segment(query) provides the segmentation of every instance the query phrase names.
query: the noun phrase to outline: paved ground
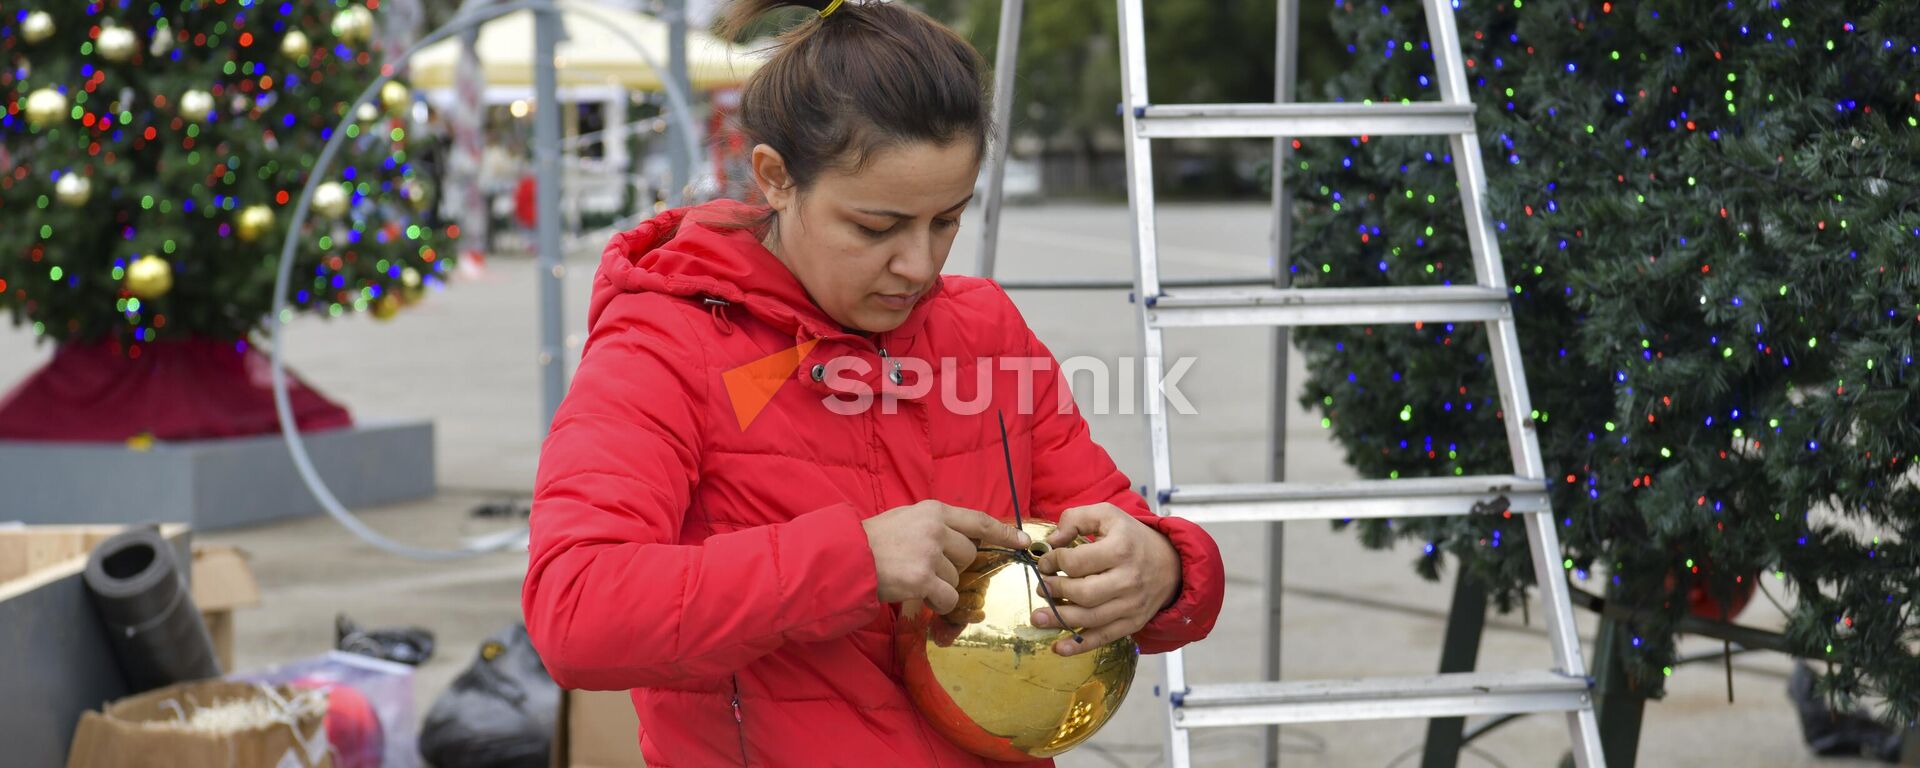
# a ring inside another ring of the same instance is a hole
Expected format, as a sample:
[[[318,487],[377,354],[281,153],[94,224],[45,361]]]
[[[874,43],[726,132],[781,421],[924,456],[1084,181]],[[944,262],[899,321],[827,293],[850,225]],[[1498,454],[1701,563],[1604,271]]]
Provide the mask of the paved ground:
[[[289,354],[304,377],[366,417],[430,418],[436,423],[440,494],[429,502],[365,511],[372,525],[409,541],[439,545],[498,525],[466,516],[474,504],[524,496],[534,474],[540,432],[532,265],[524,260],[494,259],[487,276],[434,296],[388,324],[364,318],[297,321]],[[438,632],[441,652],[417,676],[420,711],[467,662],[480,638],[516,619],[524,555],[500,555],[448,565],[402,561],[364,547],[327,519],[315,518],[254,529],[207,534],[207,539],[237,543],[254,553],[266,605],[238,617],[239,664],[245,667],[322,652],[330,645],[333,614],[343,610],[368,625],[421,624]],[[1372,553],[1318,523],[1288,526],[1285,550],[1283,674],[1289,678],[1430,673],[1436,659],[1451,584],[1423,582],[1410,571],[1410,551]],[[1808,757],[1783,693],[1788,664],[1782,658],[1749,654],[1734,662],[1737,703],[1729,706],[1719,665],[1681,668],[1671,680],[1671,695],[1648,709],[1640,755],[1642,766],[1819,766],[1851,764]],[[1170,354],[1194,354],[1200,359],[1182,385],[1200,413],[1174,420],[1177,478],[1189,482],[1260,480],[1267,428],[1268,350],[1265,330],[1171,334]],[[1055,206],[1009,210],[999,276],[1125,277],[1130,276],[1127,210],[1116,206]],[[1260,672],[1267,543],[1260,526],[1230,525],[1213,529],[1226,553],[1230,582],[1226,612],[1212,638],[1190,649],[1190,678],[1202,682],[1252,678]],[[1262,210],[1252,206],[1172,207],[1159,218],[1172,275],[1263,273],[1266,226]],[[1131,311],[1122,294],[1047,291],[1015,295],[1028,319],[1058,355],[1116,358],[1136,349]],[[1287,766],[1405,766],[1424,733],[1421,722],[1290,727],[1283,740]],[[1060,760],[1064,767],[1157,764],[1164,721],[1153,691],[1162,672],[1150,661],[1120,715],[1088,746]],[[1478,741],[1464,766],[1553,766],[1567,743],[1559,718],[1522,719]],[[1480,658],[1483,670],[1545,667],[1548,658],[1542,631],[1512,616],[1492,620]],[[1296,407],[1287,436],[1289,476],[1328,479],[1351,476],[1336,445]],[[1091,418],[1094,433],[1126,470],[1139,477],[1146,463],[1141,416],[1119,413]],[[1228,730],[1199,735],[1195,749],[1205,766],[1253,765],[1258,731]],[[17,329],[0,329],[0,388],[18,380],[47,354]],[[567,319],[576,335],[584,322],[585,293],[597,246],[569,261]],[[949,271],[971,271],[979,221],[969,219]],[[1777,627],[1780,614],[1763,600],[1742,621]],[[1718,643],[1691,642],[1689,651],[1708,651]]]

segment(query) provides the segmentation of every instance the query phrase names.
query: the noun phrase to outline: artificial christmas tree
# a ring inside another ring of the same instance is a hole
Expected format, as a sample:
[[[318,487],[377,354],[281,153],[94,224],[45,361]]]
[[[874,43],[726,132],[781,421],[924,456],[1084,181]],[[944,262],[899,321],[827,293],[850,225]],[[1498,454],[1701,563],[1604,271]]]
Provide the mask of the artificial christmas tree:
[[[0,309],[59,347],[49,365],[0,402],[0,439],[114,440],[142,434],[178,439],[240,435],[277,430],[251,335],[267,321],[275,266],[294,198],[350,102],[379,72],[379,52],[368,49],[378,2],[175,0],[141,3],[42,2],[0,11],[0,15]],[[434,233],[416,223],[407,139],[409,93],[397,84],[382,108],[369,105],[345,129],[350,141],[315,201],[316,216],[300,234],[292,307],[332,317],[367,310],[384,317],[446,270]],[[318,429],[348,424],[346,411],[301,386],[294,392],[302,428]],[[230,395],[215,408],[187,408],[184,399],[209,389]]]
[[[1732,613],[1752,584],[1794,597],[1786,637],[1797,653],[1827,662],[1826,685],[1842,694],[1881,697],[1889,714],[1909,722],[1920,709],[1920,496],[1908,471],[1920,449],[1920,372],[1912,368],[1920,310],[1920,4],[1882,2],[1457,0],[1469,85],[1490,170],[1491,206],[1504,257],[1570,577],[1641,611],[1623,652],[1633,684],[1656,695],[1675,661],[1674,625],[1693,605]],[[1312,372],[1306,399],[1365,476],[1496,474],[1510,468],[1486,341],[1475,325],[1429,324],[1298,330]],[[1290,163],[1304,222],[1292,253],[1298,286],[1437,285],[1471,279],[1451,157],[1443,139],[1360,138],[1302,141]],[[1437,88],[1417,4],[1354,1],[1332,7],[1338,39],[1351,42],[1351,66],[1323,86],[1327,101],[1434,100]],[[1416,566],[1431,578],[1450,552],[1506,606],[1533,581],[1520,519],[1498,515],[1357,523],[1369,546],[1410,538],[1424,548]]]

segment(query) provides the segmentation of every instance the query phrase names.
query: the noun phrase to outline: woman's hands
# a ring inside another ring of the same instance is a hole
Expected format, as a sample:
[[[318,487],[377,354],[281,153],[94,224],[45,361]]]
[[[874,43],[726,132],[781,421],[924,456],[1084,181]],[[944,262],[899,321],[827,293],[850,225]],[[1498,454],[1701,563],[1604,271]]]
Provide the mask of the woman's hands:
[[[1038,560],[1046,588],[1056,600],[1065,601],[1057,608],[1069,628],[1081,628],[1081,641],[1063,638],[1053,648],[1064,657],[1090,650],[1139,630],[1180,594],[1180,557],[1165,536],[1111,503],[1070,508],[1061,513],[1058,530],[1047,538],[1054,549]],[[1058,626],[1052,611],[1044,607],[1035,611],[1031,622],[1038,627]],[[1092,540],[1088,543],[1067,547],[1080,535]]]
[[[951,506],[929,500],[893,509],[862,522],[876,566],[879,599],[887,604],[922,598],[938,615],[953,612],[959,601],[959,574],[974,561],[979,545],[1024,549],[1029,543],[1028,535],[980,511]]]

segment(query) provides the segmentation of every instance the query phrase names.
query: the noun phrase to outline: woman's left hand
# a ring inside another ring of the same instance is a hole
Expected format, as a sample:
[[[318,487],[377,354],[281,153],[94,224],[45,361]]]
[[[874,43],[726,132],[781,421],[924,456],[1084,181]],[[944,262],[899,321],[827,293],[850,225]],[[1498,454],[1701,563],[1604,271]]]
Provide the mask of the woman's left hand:
[[[1038,560],[1046,588],[1055,599],[1071,603],[1058,605],[1059,616],[1072,628],[1080,629],[1081,639],[1065,638],[1054,644],[1055,653],[1068,656],[1094,649],[1139,630],[1178,596],[1181,574],[1179,556],[1169,541],[1157,531],[1109,502],[1067,509],[1060,516],[1059,527],[1046,541],[1055,548]],[[1054,627],[1058,625],[1052,610],[1042,606],[1031,618],[1035,627]],[[1090,542],[1068,547],[1076,537],[1091,538]]]

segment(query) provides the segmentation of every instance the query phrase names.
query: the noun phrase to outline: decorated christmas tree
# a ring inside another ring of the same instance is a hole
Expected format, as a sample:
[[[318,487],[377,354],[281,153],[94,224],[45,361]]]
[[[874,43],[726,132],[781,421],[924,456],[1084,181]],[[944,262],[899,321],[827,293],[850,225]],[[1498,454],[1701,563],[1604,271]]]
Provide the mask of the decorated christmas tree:
[[[61,347],[47,373],[108,381],[176,359],[191,368],[244,367],[220,355],[248,355],[248,338],[268,321],[275,270],[292,211],[323,146],[337,129],[347,132],[347,144],[313,198],[311,217],[301,232],[289,304],[297,311],[334,316],[363,310],[384,318],[419,296],[449,265],[436,248],[438,234],[416,222],[430,195],[409,161],[409,89],[392,82],[343,129],[338,128],[355,96],[379,75],[382,53],[372,49],[377,2],[220,0],[48,2],[0,9],[0,273],[0,305],[14,320]],[[0,436],[74,438],[34,414],[47,404],[33,392],[53,385],[42,376],[24,383],[0,409]],[[231,424],[184,425],[166,419],[163,429],[188,437],[248,430]],[[94,434],[152,431],[154,424],[124,423]],[[169,408],[164,394],[141,408]]]
[[[1910,472],[1920,445],[1920,370],[1913,368],[1920,307],[1920,3],[1771,0],[1457,0],[1458,20],[1496,221],[1570,579],[1647,613],[1627,626],[1629,678],[1656,696],[1675,662],[1675,623],[1689,611],[1724,620],[1756,585],[1791,606],[1786,638],[1797,653],[1825,662],[1829,690],[1881,699],[1903,721],[1920,709],[1920,498]],[[1297,334],[1312,371],[1306,400],[1364,475],[1379,478],[1512,472],[1486,338],[1476,324],[1309,329]],[[1443,139],[1362,138],[1303,141],[1290,170],[1305,221],[1294,246],[1292,268],[1297,286],[1432,285],[1472,282],[1452,158]],[[1317,95],[1335,101],[1437,100],[1432,54],[1418,3],[1357,0],[1330,9],[1352,62]],[[1451,553],[1507,607],[1534,581],[1520,518],[1495,515],[1356,523],[1371,547],[1409,538],[1422,551],[1415,566],[1431,578]]]

